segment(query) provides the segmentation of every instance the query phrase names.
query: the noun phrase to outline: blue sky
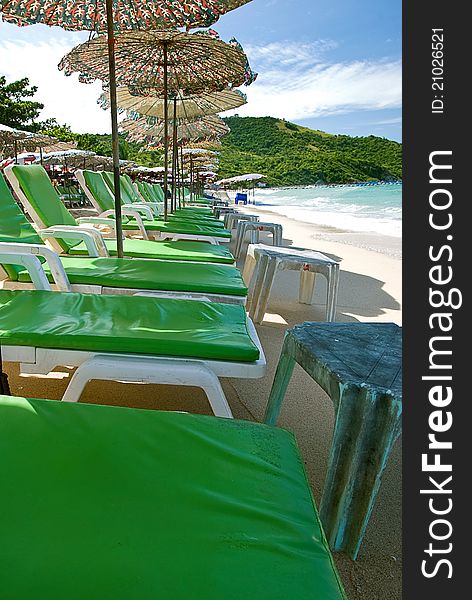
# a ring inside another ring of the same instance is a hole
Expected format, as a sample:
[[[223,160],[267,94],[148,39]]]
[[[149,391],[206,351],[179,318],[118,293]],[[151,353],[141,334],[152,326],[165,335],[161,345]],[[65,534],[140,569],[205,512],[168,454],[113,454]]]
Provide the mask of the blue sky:
[[[242,90],[248,95],[248,104],[237,111],[239,115],[273,116],[290,120],[305,126],[330,132],[357,136],[371,134],[401,141],[401,0],[254,0],[246,5],[221,17],[214,27],[225,41],[234,36],[243,44],[253,68],[260,75],[253,85]],[[0,22],[0,72],[10,80],[27,76],[39,89],[36,97],[46,105],[41,118],[56,116],[60,122],[68,122],[75,131],[104,132],[109,130],[109,116],[96,105],[100,84],[86,85],[77,83],[76,76],[66,78],[56,67],[61,57],[76,44],[87,38],[87,33],[73,33],[38,25],[22,28]]]

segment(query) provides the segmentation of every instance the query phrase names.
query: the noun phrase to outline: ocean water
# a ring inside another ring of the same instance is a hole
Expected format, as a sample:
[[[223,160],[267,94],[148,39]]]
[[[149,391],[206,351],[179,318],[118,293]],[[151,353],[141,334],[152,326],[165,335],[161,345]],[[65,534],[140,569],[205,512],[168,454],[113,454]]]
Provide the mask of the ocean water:
[[[369,232],[401,238],[402,208],[402,184],[389,184],[387,185],[333,187],[315,186],[303,188],[287,188],[255,189],[254,196],[250,192],[249,199],[265,209],[302,222],[332,227],[341,230],[359,232]]]

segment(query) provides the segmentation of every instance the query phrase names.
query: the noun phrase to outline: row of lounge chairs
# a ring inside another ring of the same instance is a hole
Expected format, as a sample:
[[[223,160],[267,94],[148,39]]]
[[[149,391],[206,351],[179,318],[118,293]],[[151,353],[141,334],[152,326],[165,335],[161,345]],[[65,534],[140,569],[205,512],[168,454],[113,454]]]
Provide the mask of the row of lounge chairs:
[[[29,222],[16,203],[6,183],[0,176],[0,264],[8,276],[0,292],[0,340],[3,362],[19,362],[21,373],[47,374],[58,366],[77,367],[61,402],[0,396],[0,455],[8,458],[6,470],[0,465],[0,476],[5,485],[2,514],[8,514],[0,552],[3,590],[17,597],[118,598],[311,598],[319,600],[338,600],[345,597],[323,534],[295,442],[287,431],[234,420],[218,378],[261,378],[266,367],[263,349],[244,307],[246,289],[227,247],[205,241],[164,241],[167,223],[159,218],[159,201],[148,201],[154,217],[141,219],[147,233],[156,231],[158,240],[124,239],[126,259],[110,257],[117,240],[107,239],[91,226],[114,220],[109,214],[77,222],[61,202],[43,169],[35,165],[26,167],[14,166],[5,172],[9,182],[35,225]],[[205,391],[215,415],[226,419],[76,403],[85,385],[92,379],[197,386]],[[198,214],[175,217],[176,229],[212,218],[207,209],[192,209]],[[212,232],[223,230],[216,222],[199,226]],[[138,220],[129,214],[130,228]]]

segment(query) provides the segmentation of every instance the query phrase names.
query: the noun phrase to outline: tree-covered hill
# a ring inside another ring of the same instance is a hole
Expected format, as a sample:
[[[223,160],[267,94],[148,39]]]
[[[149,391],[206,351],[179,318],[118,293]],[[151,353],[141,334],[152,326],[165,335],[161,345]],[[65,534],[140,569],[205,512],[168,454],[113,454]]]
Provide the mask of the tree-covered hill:
[[[267,183],[271,185],[305,185],[319,183],[340,183],[377,180],[397,180],[402,178],[402,147],[399,143],[375,136],[361,137],[353,137],[342,135],[334,135],[310,129],[285,121],[270,117],[229,117],[224,119],[231,129],[230,133],[222,139],[219,178],[225,178],[243,173],[258,172],[267,175]]]

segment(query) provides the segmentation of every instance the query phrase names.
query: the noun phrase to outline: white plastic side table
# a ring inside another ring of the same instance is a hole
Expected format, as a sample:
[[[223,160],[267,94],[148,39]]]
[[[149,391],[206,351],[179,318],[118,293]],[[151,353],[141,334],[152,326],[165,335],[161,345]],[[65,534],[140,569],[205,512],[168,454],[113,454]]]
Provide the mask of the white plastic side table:
[[[313,295],[316,274],[323,274],[327,280],[326,321],[330,322],[335,320],[337,295],[339,282],[339,262],[317,251],[302,248],[288,247],[275,247],[262,244],[249,244],[242,276],[248,288],[253,277],[254,279],[251,289],[251,295],[249,303],[249,313],[254,322],[261,323],[264,317],[277,271],[284,270],[296,270],[300,272],[299,302],[305,304],[311,304]]]
[[[259,240],[259,231],[266,231],[271,233],[273,246],[282,246],[282,225],[275,223],[265,222],[239,221],[237,228],[235,253],[235,258],[239,258],[245,237],[247,232],[254,232],[255,236],[251,238],[251,243],[257,243]]]

